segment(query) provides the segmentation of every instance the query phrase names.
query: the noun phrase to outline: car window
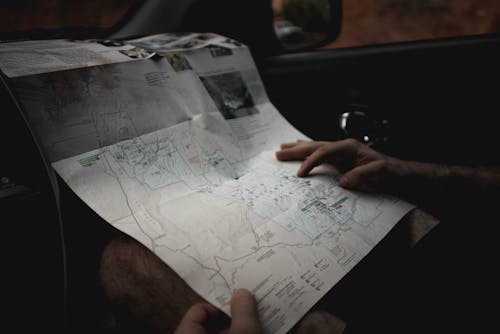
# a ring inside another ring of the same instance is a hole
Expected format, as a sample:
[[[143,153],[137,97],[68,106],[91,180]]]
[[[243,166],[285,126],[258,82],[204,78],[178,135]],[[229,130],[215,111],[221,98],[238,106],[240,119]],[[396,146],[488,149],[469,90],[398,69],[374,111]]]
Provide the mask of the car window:
[[[323,47],[328,49],[371,45],[493,33],[500,31],[500,7],[497,0],[378,0],[343,0],[342,25],[340,34],[336,40]],[[26,31],[37,30],[64,30],[68,37],[68,29],[74,29],[76,37],[84,31],[90,36],[106,36],[122,22],[126,21],[128,14],[133,14],[146,0],[76,0],[72,1],[60,0],[5,0],[0,2],[0,39],[14,39],[18,37],[27,37]],[[287,43],[303,37],[305,31],[290,22],[276,21],[275,30],[277,38]],[[282,8],[286,3],[300,7],[304,13],[304,17],[309,17],[314,4],[329,2],[325,0],[269,0],[276,15],[280,16]],[[325,38],[326,34],[308,35],[317,39]],[[317,17],[321,23],[323,18]],[[34,38],[38,36],[28,36]]]
[[[493,33],[500,31],[500,8],[498,0],[383,0],[376,1],[369,0],[344,0],[343,5],[343,19],[340,36],[324,48],[335,48],[352,47],[433,39]]]

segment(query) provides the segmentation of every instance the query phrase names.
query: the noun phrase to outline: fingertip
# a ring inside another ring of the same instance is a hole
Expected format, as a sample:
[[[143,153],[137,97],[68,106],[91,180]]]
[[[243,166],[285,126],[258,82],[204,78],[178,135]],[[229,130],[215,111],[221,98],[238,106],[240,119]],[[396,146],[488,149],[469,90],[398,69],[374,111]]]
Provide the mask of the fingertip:
[[[299,168],[297,172],[297,176],[300,177],[304,177],[308,175],[311,170],[311,168],[307,161],[303,163],[302,164]]]
[[[349,177],[343,176],[342,176],[339,181],[339,185],[344,188],[352,188],[352,181]]]
[[[235,289],[232,294],[230,303],[231,303],[232,314],[238,310],[243,308],[256,310],[256,305],[257,303],[255,297],[252,292],[243,288]]]
[[[260,332],[260,323],[258,315],[256,298],[248,289],[235,289],[231,298],[231,312],[232,320],[230,332],[239,333],[256,333]]]
[[[244,288],[239,288],[234,290],[231,298],[234,299],[238,299],[242,298],[247,299],[254,299],[254,297],[252,293],[248,290]]]
[[[281,149],[284,149],[291,148],[297,145],[297,143],[293,142],[289,142],[287,143],[282,143],[280,146]]]
[[[235,315],[237,317],[243,314],[251,314],[255,316],[257,312],[256,307],[257,302],[253,294],[249,290],[242,288],[236,289],[233,292],[230,303],[231,305],[231,313],[234,319]]]

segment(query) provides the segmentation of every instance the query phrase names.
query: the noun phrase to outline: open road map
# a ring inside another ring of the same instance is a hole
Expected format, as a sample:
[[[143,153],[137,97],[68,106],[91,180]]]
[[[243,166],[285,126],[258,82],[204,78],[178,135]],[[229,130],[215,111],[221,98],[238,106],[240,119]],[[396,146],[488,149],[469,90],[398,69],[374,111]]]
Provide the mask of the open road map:
[[[231,294],[235,288],[247,288],[255,294],[265,333],[286,333],[326,293],[378,243],[413,206],[396,198],[358,193],[339,187],[335,177],[321,166],[304,179],[296,175],[300,162],[277,162],[274,153],[281,143],[307,138],[288,123],[270,102],[248,49],[235,41],[213,34],[195,34],[186,36],[155,36],[151,50],[157,56],[123,62],[121,53],[119,62],[68,70],[17,76],[12,78],[13,85],[53,167],[79,197],[106,221],[145,245],[174,270],[201,296],[228,313]],[[134,41],[143,48],[148,49],[148,38]]]

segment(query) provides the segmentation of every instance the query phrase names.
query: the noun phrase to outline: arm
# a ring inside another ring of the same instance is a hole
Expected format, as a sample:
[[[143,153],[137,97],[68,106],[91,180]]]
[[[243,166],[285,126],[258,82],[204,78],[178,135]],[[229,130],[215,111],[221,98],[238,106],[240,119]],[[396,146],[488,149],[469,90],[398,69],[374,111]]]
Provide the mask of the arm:
[[[323,163],[329,163],[338,169],[341,174],[339,181],[340,186],[355,190],[389,193],[416,202],[423,202],[424,206],[432,206],[436,204],[457,204],[473,196],[475,200],[488,200],[492,198],[498,198],[500,194],[500,169],[494,168],[479,168],[460,166],[453,166],[402,160],[380,153],[353,139],[347,139],[334,142],[300,141],[293,143],[282,144],[276,155],[279,160],[304,160],[297,173],[299,177],[307,176],[313,168]]]

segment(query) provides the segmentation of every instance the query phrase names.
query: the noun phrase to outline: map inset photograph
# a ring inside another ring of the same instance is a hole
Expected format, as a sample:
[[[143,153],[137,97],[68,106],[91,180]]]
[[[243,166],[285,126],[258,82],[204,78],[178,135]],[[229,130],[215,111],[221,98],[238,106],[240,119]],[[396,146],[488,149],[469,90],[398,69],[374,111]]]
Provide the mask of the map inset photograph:
[[[150,51],[140,47],[134,47],[134,48],[126,50],[120,50],[119,52],[131,58],[135,59],[139,59],[150,58],[156,54],[156,52]]]
[[[191,70],[192,68],[189,63],[187,59],[182,55],[178,53],[167,53],[169,54],[165,54],[165,57],[169,63],[176,72],[187,70]]]
[[[208,92],[214,101],[217,107],[225,119],[231,119],[238,118],[258,113],[258,110],[254,106],[254,101],[245,83],[244,82],[240,72],[232,72],[210,76],[200,77],[201,80]]]
[[[208,45],[207,48],[209,49],[211,56],[215,58],[216,57],[229,56],[233,54],[232,50],[230,48],[224,47],[217,45]]]

